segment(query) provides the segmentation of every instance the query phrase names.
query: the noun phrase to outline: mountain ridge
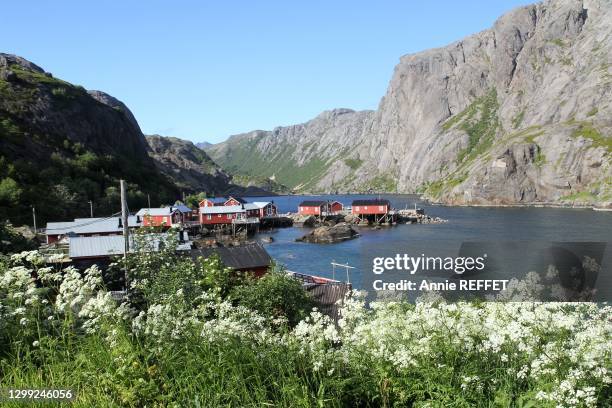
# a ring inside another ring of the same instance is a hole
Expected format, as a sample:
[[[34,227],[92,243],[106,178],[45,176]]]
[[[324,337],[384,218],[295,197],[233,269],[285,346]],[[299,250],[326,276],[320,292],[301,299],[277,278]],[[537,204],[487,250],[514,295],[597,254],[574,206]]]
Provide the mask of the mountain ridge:
[[[547,202],[607,205],[612,201],[610,156],[611,108],[612,3],[608,0],[553,0],[517,8],[501,16],[492,27],[445,46],[402,56],[395,68],[387,90],[376,111],[349,112],[350,120],[317,117],[303,124],[241,134],[206,149],[215,161],[230,171],[268,176],[275,174],[278,180],[299,192],[340,192],[373,191],[420,193],[435,201],[453,204],[513,204]]]

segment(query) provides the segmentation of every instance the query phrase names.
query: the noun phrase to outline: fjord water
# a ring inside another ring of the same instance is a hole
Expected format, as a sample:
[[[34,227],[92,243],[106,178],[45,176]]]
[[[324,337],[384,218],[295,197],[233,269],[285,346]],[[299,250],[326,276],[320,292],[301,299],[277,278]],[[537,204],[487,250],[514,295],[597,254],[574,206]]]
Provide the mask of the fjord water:
[[[612,247],[612,213],[594,211],[590,209],[516,207],[454,207],[434,205],[421,200],[415,195],[384,195],[277,196],[252,198],[251,201],[274,201],[281,213],[296,212],[299,203],[304,200],[337,200],[348,206],[354,199],[379,198],[388,199],[395,209],[419,207],[424,209],[427,215],[447,219],[449,223],[437,224],[410,224],[374,229],[367,227],[357,227],[360,238],[335,244],[318,244],[295,242],[295,239],[307,233],[310,228],[283,228],[260,233],[258,238],[271,236],[275,241],[263,245],[274,259],[291,271],[332,278],[331,262],[347,263],[358,268],[351,272],[350,278],[355,287],[362,288],[366,283],[371,270],[366,270],[372,256],[383,256],[383,254],[406,253],[417,256],[423,253],[429,256],[456,256],[462,243],[469,242],[505,243],[510,242],[607,242],[607,247],[603,270],[609,270]],[[525,274],[525,260],[516,257],[500,260],[509,277]],[[336,270],[336,279],[346,280],[345,270]]]

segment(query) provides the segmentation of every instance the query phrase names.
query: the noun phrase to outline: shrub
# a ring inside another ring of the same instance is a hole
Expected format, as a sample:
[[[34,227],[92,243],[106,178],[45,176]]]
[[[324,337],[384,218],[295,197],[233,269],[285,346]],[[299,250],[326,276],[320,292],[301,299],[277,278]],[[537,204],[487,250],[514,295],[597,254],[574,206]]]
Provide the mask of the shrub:
[[[306,291],[302,288],[302,284],[297,280],[280,271],[272,271],[262,277],[248,280],[248,284],[238,286],[233,289],[231,297],[239,304],[257,312],[265,316],[270,316],[276,318],[286,318],[292,327],[309,314],[313,307],[314,303]]]

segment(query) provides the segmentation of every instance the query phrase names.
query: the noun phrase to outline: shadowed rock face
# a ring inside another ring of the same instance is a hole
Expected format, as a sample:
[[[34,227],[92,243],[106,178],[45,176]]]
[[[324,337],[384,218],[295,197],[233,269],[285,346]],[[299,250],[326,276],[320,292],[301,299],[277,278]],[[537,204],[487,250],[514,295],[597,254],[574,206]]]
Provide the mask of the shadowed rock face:
[[[218,193],[225,192],[228,188],[231,177],[217,166],[207,154],[191,142],[172,137],[165,137],[158,135],[146,135],[149,155],[153,158],[158,169],[173,180],[181,188],[189,192],[196,192],[205,191],[209,193]]]
[[[376,111],[356,112],[344,109],[326,112],[304,124],[238,135],[207,149],[213,159],[228,170],[276,177],[279,182],[301,191],[359,191],[422,192],[431,199],[452,203],[487,203],[574,202],[603,204],[612,201],[610,161],[612,118],[612,2],[608,0],[554,0],[518,8],[504,15],[491,28],[444,47],[404,56],[396,67],[387,91]]]

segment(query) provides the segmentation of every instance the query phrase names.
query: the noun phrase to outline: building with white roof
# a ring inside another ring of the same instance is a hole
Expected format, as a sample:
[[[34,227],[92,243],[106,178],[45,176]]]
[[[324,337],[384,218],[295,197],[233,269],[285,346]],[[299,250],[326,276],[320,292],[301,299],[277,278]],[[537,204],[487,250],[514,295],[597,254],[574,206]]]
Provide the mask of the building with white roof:
[[[105,218],[77,218],[73,221],[65,222],[48,222],[45,230],[47,241],[47,245],[58,241],[65,237],[74,236],[82,236],[80,237],[93,236],[122,235],[123,231],[123,227],[121,217],[109,217]],[[136,216],[128,216],[128,224],[129,228],[137,228],[141,226],[141,219]]]

